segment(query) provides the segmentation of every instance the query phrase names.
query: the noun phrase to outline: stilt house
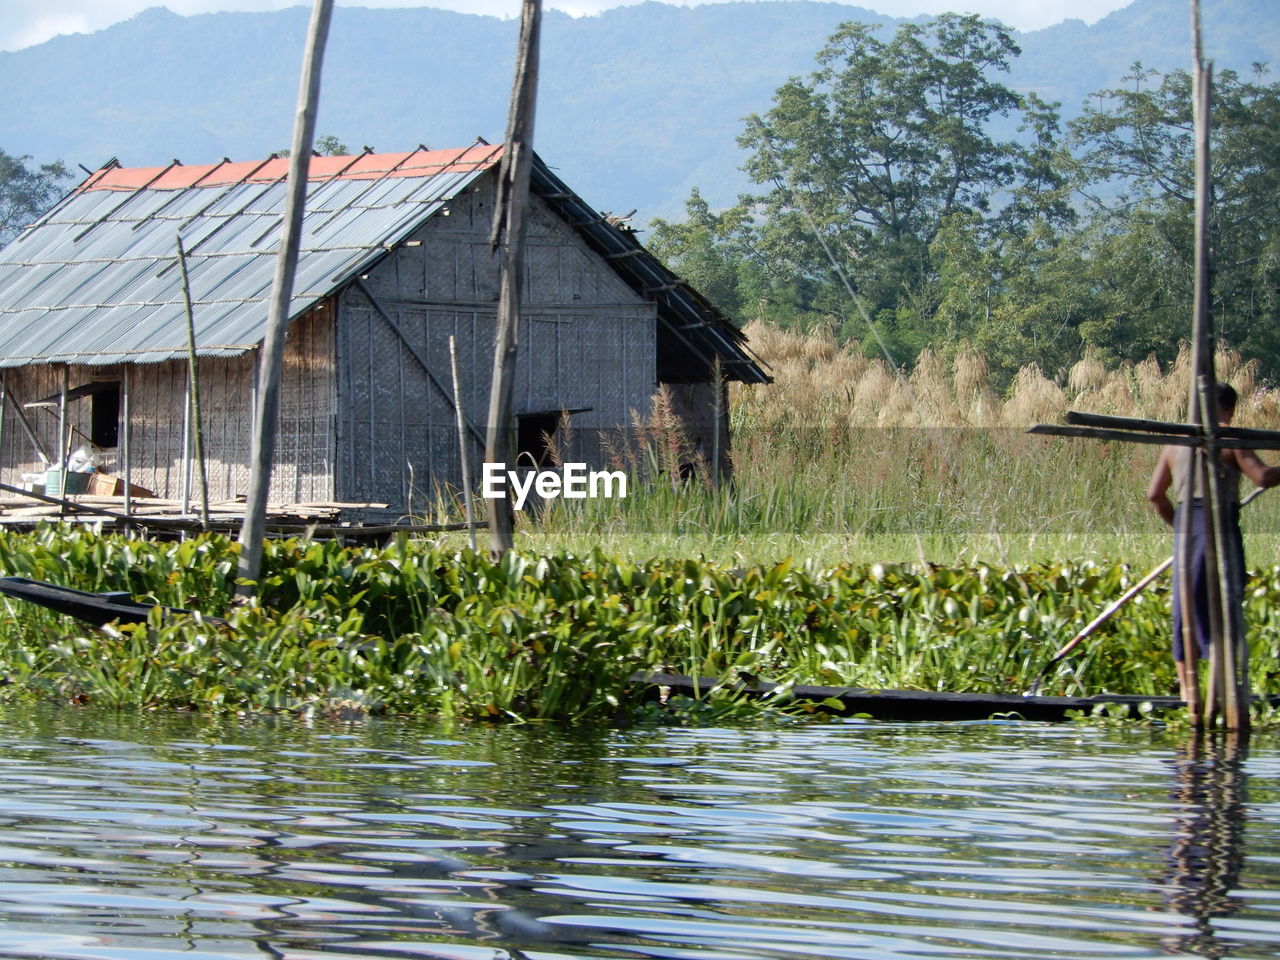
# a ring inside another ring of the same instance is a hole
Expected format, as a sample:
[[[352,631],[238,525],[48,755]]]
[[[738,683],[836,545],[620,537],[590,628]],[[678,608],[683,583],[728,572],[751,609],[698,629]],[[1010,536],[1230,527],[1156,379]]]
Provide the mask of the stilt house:
[[[231,499],[247,491],[255,379],[281,227],[287,160],[258,162],[132,169],[108,163],[0,252],[0,391],[0,480],[10,482],[63,460],[69,451],[90,442],[112,472],[163,497],[181,498],[193,478],[186,317],[176,241],[181,236],[190,279],[210,497]],[[456,337],[463,411],[472,440],[473,474],[483,451],[498,290],[497,262],[489,243],[499,146],[479,145],[464,149],[314,158],[312,162],[286,354],[271,502],[380,501],[404,511],[431,498],[442,484],[458,488],[461,477],[448,343]],[[605,437],[627,429],[633,413],[646,413],[660,384],[668,386],[676,412],[705,460],[728,447],[723,381],[768,382],[735,326],[643,249],[632,231],[587,206],[539,159],[534,166],[515,402],[517,448],[538,461],[568,413],[569,431],[556,438],[561,459],[607,467]]]

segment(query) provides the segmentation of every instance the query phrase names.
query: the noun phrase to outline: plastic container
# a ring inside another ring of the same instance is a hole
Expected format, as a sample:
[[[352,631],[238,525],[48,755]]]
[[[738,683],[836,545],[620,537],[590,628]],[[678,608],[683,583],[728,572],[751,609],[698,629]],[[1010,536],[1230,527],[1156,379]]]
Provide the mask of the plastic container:
[[[57,497],[73,494],[81,494],[87,491],[91,474],[87,473],[69,472],[56,469],[51,469],[46,472],[45,489],[46,495]]]

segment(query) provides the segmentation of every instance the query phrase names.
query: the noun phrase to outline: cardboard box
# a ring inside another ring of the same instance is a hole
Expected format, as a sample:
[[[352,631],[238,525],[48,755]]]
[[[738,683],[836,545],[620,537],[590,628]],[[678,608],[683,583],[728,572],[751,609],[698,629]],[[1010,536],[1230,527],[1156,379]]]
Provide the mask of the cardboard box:
[[[95,473],[90,476],[87,492],[92,495],[110,497],[123,497],[125,486],[123,478],[101,473]],[[146,498],[154,497],[154,493],[135,484],[130,487],[131,497]]]

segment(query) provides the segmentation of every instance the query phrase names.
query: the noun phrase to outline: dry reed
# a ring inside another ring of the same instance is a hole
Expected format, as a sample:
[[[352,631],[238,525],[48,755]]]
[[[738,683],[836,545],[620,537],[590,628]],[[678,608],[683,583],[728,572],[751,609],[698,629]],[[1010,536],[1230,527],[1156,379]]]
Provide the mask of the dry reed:
[[[1110,369],[1089,353],[1058,383],[1033,365],[1021,369],[1003,394],[996,389],[983,356],[967,351],[946,359],[926,352],[911,371],[899,370],[825,334],[797,334],[759,323],[746,327],[753,349],[769,366],[775,383],[730,390],[733,484],[714,491],[704,482],[682,483],[691,470],[705,480],[706,469],[661,390],[651,409],[635,417],[630,432],[606,440],[608,461],[639,481],[625,503],[569,508],[563,503],[542,517],[542,534],[597,543],[618,536],[637,538],[642,552],[683,541],[685,553],[715,553],[731,542],[758,559],[778,559],[763,554],[809,542],[804,555],[845,558],[1022,561],[1064,557],[1145,560],[1168,549],[1168,535],[1143,496],[1158,449],[1151,446],[1029,436],[1025,429],[1036,422],[1060,422],[1067,409],[1174,420],[1184,417],[1189,359],[1184,351],[1167,371],[1151,360]],[[1217,356],[1219,375],[1240,390],[1239,424],[1274,429],[1280,422],[1280,393],[1258,385],[1254,366],[1225,350]],[[1246,517],[1252,561],[1280,556],[1280,517],[1263,505]]]

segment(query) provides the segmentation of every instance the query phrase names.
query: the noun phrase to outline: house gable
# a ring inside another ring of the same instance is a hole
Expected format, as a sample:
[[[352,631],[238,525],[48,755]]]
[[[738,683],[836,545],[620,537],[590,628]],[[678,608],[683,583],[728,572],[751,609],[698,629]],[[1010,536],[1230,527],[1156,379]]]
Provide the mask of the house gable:
[[[437,484],[457,485],[460,463],[453,407],[449,337],[454,337],[465,414],[478,433],[487,416],[498,294],[498,267],[488,240],[496,186],[492,175],[483,177],[436,215],[339,297],[338,346],[340,475],[350,481],[338,491],[343,499],[364,499],[398,481],[405,503],[433,498]],[[560,455],[585,462],[601,462],[600,433],[626,425],[633,411],[645,411],[656,386],[656,306],[633,291],[542,199],[531,200],[525,251],[525,285],[513,397],[516,417],[576,409]],[[480,440],[471,434],[473,462],[479,464]]]

